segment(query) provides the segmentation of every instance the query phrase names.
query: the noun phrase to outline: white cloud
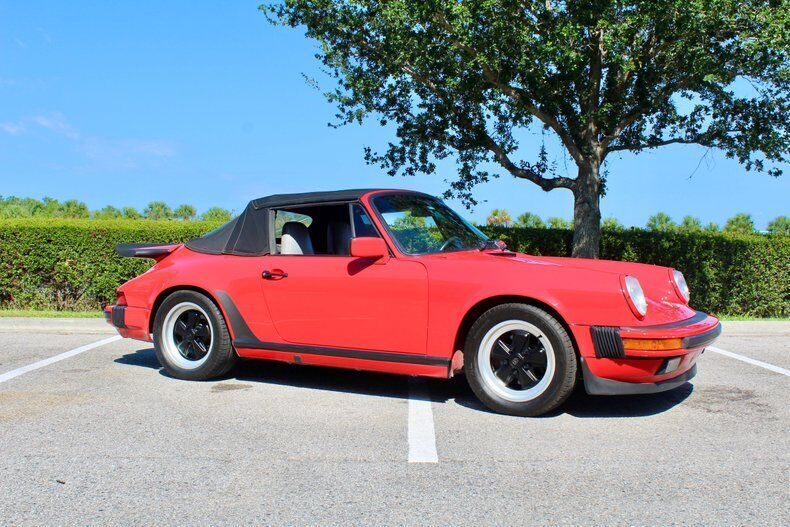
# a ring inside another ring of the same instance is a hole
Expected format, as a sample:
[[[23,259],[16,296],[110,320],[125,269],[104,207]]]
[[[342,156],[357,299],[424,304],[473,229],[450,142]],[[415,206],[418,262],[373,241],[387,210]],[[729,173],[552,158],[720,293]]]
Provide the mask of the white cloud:
[[[0,125],[0,130],[10,135],[20,135],[26,131],[26,127],[20,123],[6,122],[2,122]]]
[[[62,114],[58,113],[53,113],[48,115],[37,115],[30,118],[31,122],[43,128],[47,129],[71,139],[79,139],[80,136],[76,129],[68,123]]]
[[[43,128],[64,136],[70,139],[79,139],[79,134],[75,128],[68,123],[62,114],[56,112],[48,114],[41,114],[23,118],[15,122],[6,121],[0,124],[0,129],[10,135],[20,135],[29,131],[33,128]]]
[[[125,139],[113,139],[83,134],[74,126],[68,122],[64,115],[58,112],[54,112],[26,117],[14,122],[0,122],[0,131],[13,136],[18,136],[37,130],[44,130],[63,137],[74,143],[78,151],[92,161],[118,167],[130,168],[138,166],[141,162],[170,157],[176,154],[175,146],[169,141],[157,140]]]
[[[42,27],[38,27],[37,26],[36,31],[44,42],[44,43],[49,44],[53,43],[52,42],[52,38],[50,34],[43,28]]]
[[[128,168],[137,167],[141,161],[170,157],[175,154],[175,149],[170,142],[154,140],[133,140],[129,139],[115,140],[94,137],[90,137],[81,142],[79,147],[86,157],[95,162]]]

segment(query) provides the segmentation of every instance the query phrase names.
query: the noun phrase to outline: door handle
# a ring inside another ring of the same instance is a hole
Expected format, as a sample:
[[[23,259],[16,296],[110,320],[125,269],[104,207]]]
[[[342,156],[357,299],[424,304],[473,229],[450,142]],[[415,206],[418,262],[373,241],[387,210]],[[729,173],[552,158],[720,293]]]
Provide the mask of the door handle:
[[[265,279],[284,278],[288,277],[288,273],[280,270],[276,270],[272,271],[268,270],[264,270],[261,275]]]

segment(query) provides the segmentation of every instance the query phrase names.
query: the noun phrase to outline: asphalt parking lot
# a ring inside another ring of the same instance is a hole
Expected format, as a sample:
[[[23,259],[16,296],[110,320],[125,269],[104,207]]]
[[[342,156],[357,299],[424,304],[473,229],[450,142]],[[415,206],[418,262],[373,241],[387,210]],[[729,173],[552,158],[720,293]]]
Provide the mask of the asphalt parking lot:
[[[612,524],[649,525],[686,524],[790,525],[789,411],[790,322],[728,322],[716,347],[757,363],[709,351],[701,359],[698,376],[683,388],[664,394],[613,398],[588,396],[578,391],[559,412],[535,420],[488,413],[476,400],[463,379],[418,382],[402,377],[263,362],[243,362],[224,380],[201,383],[169,379],[160,370],[150,344],[118,339],[85,349],[114,335],[102,321],[0,319],[0,525],[180,524],[184,525],[233,524],[475,525]]]

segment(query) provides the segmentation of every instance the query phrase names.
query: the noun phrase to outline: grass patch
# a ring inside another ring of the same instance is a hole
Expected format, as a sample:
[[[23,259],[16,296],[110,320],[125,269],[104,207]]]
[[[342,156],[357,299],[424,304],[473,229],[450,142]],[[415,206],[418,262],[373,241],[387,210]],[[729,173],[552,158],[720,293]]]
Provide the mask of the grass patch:
[[[0,309],[0,317],[14,317],[37,318],[102,318],[104,314],[100,311],[67,311],[45,310],[27,310],[5,309]]]
[[[774,317],[766,317],[764,318],[748,316],[740,315],[722,315],[717,317],[722,321],[759,321],[786,322],[790,322],[790,318]]]

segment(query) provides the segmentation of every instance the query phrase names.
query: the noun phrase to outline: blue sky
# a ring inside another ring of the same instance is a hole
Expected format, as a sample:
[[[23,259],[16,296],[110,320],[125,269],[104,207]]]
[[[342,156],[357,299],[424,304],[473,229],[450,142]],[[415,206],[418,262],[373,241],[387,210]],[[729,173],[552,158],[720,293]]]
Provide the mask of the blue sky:
[[[401,187],[439,194],[454,177],[454,163],[443,163],[441,175],[392,178],[363,161],[363,146],[384,147],[393,134],[372,121],[361,126],[329,128],[335,109],[302,79],[302,73],[322,79],[314,57],[315,45],[298,31],[270,26],[253,1],[24,2],[0,0],[0,195],[83,199],[93,210],[109,204],[142,208],[149,200],[162,199],[173,205],[188,202],[203,210],[213,205],[239,210],[252,198],[271,193],[359,187]],[[651,214],[663,210],[678,220],[688,213],[720,224],[737,212],[751,212],[759,229],[779,214],[790,215],[790,185],[786,176],[778,179],[747,172],[723,154],[692,146],[673,146],[649,153],[609,158],[608,194],[602,201],[603,216],[614,216],[627,225],[643,225]],[[513,216],[528,210],[543,216],[572,217],[572,196],[564,189],[545,193],[532,184],[505,175],[477,189],[481,204],[466,216],[482,222],[491,208],[507,208]],[[551,158],[574,174],[572,163],[549,140]],[[528,134],[522,147],[528,155],[538,152],[541,134]]]

